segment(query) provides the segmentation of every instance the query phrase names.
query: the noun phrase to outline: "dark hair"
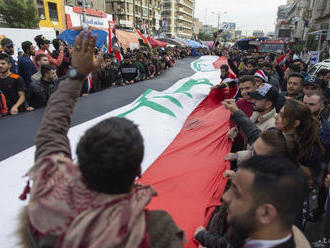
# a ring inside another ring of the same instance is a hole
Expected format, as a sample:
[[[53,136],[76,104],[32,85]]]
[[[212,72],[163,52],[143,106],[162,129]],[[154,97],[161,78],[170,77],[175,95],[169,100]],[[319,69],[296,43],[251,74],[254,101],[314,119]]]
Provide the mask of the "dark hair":
[[[229,71],[229,66],[225,64],[223,65],[221,65],[220,69],[225,69],[223,70]]]
[[[25,41],[21,43],[22,50],[23,50],[25,54],[30,48],[32,44],[30,41]]]
[[[245,82],[249,81],[254,85],[256,84],[255,77],[251,75],[247,75],[240,77],[239,80],[240,85],[241,83],[245,83]]]
[[[51,66],[46,64],[47,65],[41,65],[40,70],[42,77],[43,77],[50,71],[55,69]]]
[[[257,59],[257,61],[261,59],[263,59],[264,61],[265,57],[261,56],[260,55]]]
[[[265,143],[272,148],[272,149],[268,155],[277,155],[285,157],[289,159],[295,163],[298,163],[298,153],[299,145],[293,135],[288,135],[284,133],[280,130],[273,128],[265,130],[260,137],[264,143]]]
[[[113,57],[111,54],[107,53],[103,55],[103,59],[105,60],[108,59],[112,59]]]
[[[35,61],[37,62],[41,60],[41,58],[46,57],[48,56],[44,54],[39,54],[35,56]]]
[[[79,167],[88,186],[95,191],[108,194],[119,194],[128,193],[141,167],[144,152],[143,139],[136,125],[131,121],[124,118],[112,117],[101,122],[89,129],[79,141],[76,152],[78,157]]]
[[[313,96],[319,96],[319,102],[322,104],[326,104],[326,99],[324,95],[319,91],[315,90],[316,91],[311,91],[307,92],[306,96],[310,97]]]
[[[321,151],[324,152],[324,149],[320,141],[319,136],[319,131],[320,123],[312,113],[311,111],[303,102],[292,99],[289,99],[284,106],[284,112],[282,118],[283,118],[284,130],[290,130],[294,128],[295,123],[297,120],[300,122],[299,126],[295,127],[295,135],[300,141],[299,146],[300,144],[299,159],[303,157],[311,158],[315,143],[317,145],[318,145]]]
[[[280,156],[255,156],[250,159],[245,161],[240,165],[240,169],[250,170],[254,175],[254,179],[251,188],[252,194],[257,205],[268,203],[273,205],[276,209],[281,223],[290,229],[292,225],[296,222],[298,215],[301,213],[304,201],[308,198],[308,187],[305,176],[302,172],[292,161]]]
[[[0,60],[4,60],[8,63],[10,63],[10,56],[8,54],[4,53],[0,53]]]
[[[256,65],[257,65],[255,60],[252,59],[250,60],[246,63],[246,65],[250,64],[254,67],[256,67]]]
[[[293,63],[297,62],[305,64],[304,63],[301,59],[296,59],[292,61],[294,62]]]
[[[304,80],[304,76],[300,73],[292,72],[294,73],[291,73],[289,74],[288,79],[292,77],[297,77],[302,79],[303,82]]]
[[[292,63],[291,62],[288,66],[288,68],[292,71],[296,73],[300,73],[301,69],[299,65]]]
[[[266,63],[263,63],[262,67],[263,65],[263,67],[272,68],[272,65],[268,62],[264,62]]]
[[[52,43],[55,49],[55,50],[59,50],[60,45],[60,41],[61,41],[63,40],[57,38],[53,40]]]

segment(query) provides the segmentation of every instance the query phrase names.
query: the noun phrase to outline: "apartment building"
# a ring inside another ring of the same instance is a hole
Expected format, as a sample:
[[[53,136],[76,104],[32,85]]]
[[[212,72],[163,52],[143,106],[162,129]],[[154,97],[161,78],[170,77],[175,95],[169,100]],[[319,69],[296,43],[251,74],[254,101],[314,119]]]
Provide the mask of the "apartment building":
[[[112,14],[118,28],[125,28],[130,29],[134,27],[142,29],[146,29],[150,34],[155,34],[160,31],[161,23],[161,0],[105,0],[106,12]]]
[[[194,34],[198,35],[200,31],[200,29],[203,25],[203,23],[198,19],[200,18],[194,18],[193,30],[193,34]]]
[[[105,0],[85,0],[86,8],[88,8],[96,10],[105,11]],[[83,4],[83,0],[65,0],[65,5],[73,7],[74,6],[82,6]]]
[[[312,25],[317,26],[320,28],[325,29],[330,29],[330,1],[326,0],[318,0],[316,1],[314,0],[314,4],[312,14]]]
[[[192,37],[194,22],[193,17],[194,19],[194,14],[195,0],[163,0],[162,12],[163,26],[163,30],[166,36],[176,38],[174,37],[190,39]]]

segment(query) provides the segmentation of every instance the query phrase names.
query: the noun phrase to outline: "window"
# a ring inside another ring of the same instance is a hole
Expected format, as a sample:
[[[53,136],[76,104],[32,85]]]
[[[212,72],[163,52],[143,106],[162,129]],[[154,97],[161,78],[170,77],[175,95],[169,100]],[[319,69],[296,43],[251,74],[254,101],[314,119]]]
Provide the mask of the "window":
[[[58,21],[58,20],[57,4],[56,3],[48,2],[49,14],[50,20],[54,21]]]
[[[46,19],[45,16],[44,9],[44,5],[43,0],[37,0],[37,8],[39,17],[41,20],[45,20]]]
[[[147,16],[147,9],[143,8],[143,16]]]

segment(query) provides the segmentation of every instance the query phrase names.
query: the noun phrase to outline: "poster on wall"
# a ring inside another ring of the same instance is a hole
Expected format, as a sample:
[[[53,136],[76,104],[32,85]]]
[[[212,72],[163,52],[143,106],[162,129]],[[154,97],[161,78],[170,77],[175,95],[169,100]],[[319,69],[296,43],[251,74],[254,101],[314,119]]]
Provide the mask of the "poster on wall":
[[[320,55],[320,51],[312,51],[310,52],[311,58],[310,63],[311,65],[315,64],[319,62]]]

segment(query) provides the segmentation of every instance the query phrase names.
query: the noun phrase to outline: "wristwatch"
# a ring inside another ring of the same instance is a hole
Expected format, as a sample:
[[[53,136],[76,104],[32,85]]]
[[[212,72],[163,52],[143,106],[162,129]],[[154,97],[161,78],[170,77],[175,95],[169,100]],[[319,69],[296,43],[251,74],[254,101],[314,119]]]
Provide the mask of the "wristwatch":
[[[73,80],[83,80],[87,77],[86,76],[80,73],[76,68],[73,67],[69,69],[68,73],[68,77]]]

